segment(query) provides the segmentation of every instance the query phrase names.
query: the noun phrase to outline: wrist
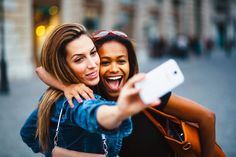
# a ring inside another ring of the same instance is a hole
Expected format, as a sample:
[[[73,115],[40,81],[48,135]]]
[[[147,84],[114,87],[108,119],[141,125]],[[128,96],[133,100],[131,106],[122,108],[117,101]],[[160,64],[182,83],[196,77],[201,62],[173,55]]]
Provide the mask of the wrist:
[[[68,90],[70,85],[68,84],[62,84],[64,83],[60,84],[60,90],[62,90],[65,94],[66,90],[67,88]]]
[[[125,111],[121,106],[117,105],[115,106],[114,107],[114,114],[117,118],[117,120],[121,122],[129,117],[129,115],[125,113]]]

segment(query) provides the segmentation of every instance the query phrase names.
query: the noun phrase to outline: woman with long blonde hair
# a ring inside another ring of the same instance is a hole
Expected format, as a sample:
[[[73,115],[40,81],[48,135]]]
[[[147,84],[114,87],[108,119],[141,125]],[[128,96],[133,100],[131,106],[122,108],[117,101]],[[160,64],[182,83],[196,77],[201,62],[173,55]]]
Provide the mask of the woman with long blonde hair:
[[[54,137],[57,137],[57,145],[64,148],[77,151],[89,153],[103,154],[108,150],[107,156],[112,157],[117,156],[121,147],[122,139],[130,134],[132,129],[132,124],[129,117],[139,112],[148,105],[143,104],[138,95],[139,90],[134,88],[135,83],[143,79],[143,75],[136,75],[127,82],[123,88],[117,102],[111,101],[107,101],[100,96],[95,94],[93,100],[86,100],[82,102],[73,101],[74,107],[70,108],[69,104],[62,91],[49,87],[40,100],[37,108],[31,113],[21,130],[21,135],[24,142],[35,152],[42,152],[47,156],[51,156],[51,152],[55,145]],[[96,87],[99,81],[99,71],[100,59],[97,53],[96,47],[83,26],[78,24],[64,24],[55,28],[54,30],[44,43],[41,54],[41,61],[42,67],[46,69],[51,75],[64,84],[73,84],[82,83],[89,87],[96,93]],[[105,140],[107,145],[107,149],[103,150],[103,140]],[[159,101],[153,103],[158,105]],[[59,136],[55,136],[57,132]],[[104,135],[102,140],[101,135]]]

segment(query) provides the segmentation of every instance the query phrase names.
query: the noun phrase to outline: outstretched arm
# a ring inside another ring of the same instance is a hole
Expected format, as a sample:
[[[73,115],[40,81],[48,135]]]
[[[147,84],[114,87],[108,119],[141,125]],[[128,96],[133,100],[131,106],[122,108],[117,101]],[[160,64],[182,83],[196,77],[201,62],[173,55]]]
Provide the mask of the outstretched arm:
[[[83,84],[83,83],[67,85],[64,84],[58,80],[49,73],[42,67],[41,66],[36,68],[36,72],[39,77],[43,82],[49,86],[53,87],[60,90],[64,92],[64,94],[68,101],[69,104],[73,109],[74,105],[72,101],[73,96],[80,104],[82,101],[81,96],[87,100],[94,99],[93,91],[88,87]]]
[[[202,153],[202,157],[209,157],[213,155],[214,148],[215,144],[215,114],[211,111],[199,104],[195,102],[185,98],[172,94],[166,106],[163,111],[167,113],[175,116],[187,121],[197,123],[199,126],[200,140]]]
[[[97,113],[97,119],[100,125],[107,129],[112,129],[116,128],[120,125],[122,121],[135,114],[139,112],[150,105],[156,105],[160,104],[160,100],[158,100],[148,105],[143,103],[139,96],[139,92],[140,90],[134,87],[135,83],[140,81],[144,78],[144,74],[137,74],[128,81],[122,89],[118,99],[117,101],[117,105],[113,106],[108,106],[104,105],[98,108]]]

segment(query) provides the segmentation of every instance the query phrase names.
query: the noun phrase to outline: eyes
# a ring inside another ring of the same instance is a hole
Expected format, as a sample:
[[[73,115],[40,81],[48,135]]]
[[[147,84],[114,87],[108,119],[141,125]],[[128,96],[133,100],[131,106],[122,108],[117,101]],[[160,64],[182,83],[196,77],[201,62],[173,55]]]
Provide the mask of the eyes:
[[[100,64],[103,66],[108,66],[113,62],[107,59],[104,60],[102,60]],[[117,59],[119,60],[115,61],[118,65],[123,65],[127,63],[127,60],[125,59]]]
[[[84,55],[79,55],[75,57],[74,60],[75,63],[82,63],[86,58],[86,56]],[[93,57],[95,57],[97,55],[97,51],[95,50],[94,50],[90,52],[90,56]]]
[[[92,56],[98,55],[96,54],[98,53],[97,50],[93,50],[90,54]]]

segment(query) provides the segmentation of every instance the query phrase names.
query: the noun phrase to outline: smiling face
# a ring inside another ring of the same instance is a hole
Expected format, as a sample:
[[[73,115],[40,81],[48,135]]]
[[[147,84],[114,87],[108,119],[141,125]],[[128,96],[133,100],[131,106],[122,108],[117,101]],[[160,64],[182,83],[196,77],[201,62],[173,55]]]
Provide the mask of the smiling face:
[[[121,88],[123,87],[127,80],[129,75],[130,70],[129,66],[128,53],[126,47],[120,43],[115,41],[111,41],[104,43],[99,50],[99,55],[101,60],[100,69],[100,73],[101,81],[106,92],[110,97],[117,98],[119,95]]]
[[[86,35],[81,35],[80,37],[70,42],[66,45],[66,53],[67,51],[66,61],[68,65],[76,76],[80,81],[81,82],[88,86],[94,86],[98,84],[99,80],[99,68],[100,60],[96,49],[95,46],[90,38]]]

